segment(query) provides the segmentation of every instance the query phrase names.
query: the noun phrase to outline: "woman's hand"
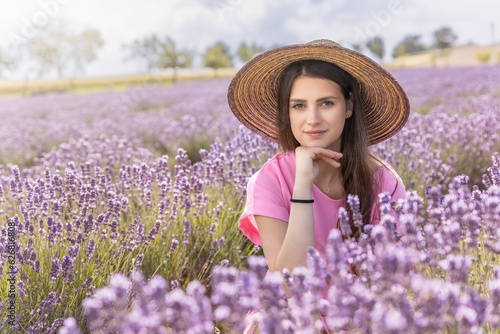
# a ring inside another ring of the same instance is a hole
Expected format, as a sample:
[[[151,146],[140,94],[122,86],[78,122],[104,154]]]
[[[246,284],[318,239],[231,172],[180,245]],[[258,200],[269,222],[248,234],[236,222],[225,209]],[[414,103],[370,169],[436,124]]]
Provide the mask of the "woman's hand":
[[[310,185],[311,187],[319,173],[320,161],[321,160],[336,168],[340,167],[340,163],[336,160],[341,158],[343,154],[331,150],[319,147],[306,147],[300,146],[295,149],[296,159],[296,183],[301,183],[304,185]]]

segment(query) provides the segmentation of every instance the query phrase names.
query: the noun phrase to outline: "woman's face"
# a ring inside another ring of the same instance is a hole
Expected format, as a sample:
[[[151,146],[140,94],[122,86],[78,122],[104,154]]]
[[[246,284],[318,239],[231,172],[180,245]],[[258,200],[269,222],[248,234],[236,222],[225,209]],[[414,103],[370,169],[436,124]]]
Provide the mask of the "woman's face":
[[[327,79],[304,76],[299,76],[294,82],[291,89],[289,105],[289,114],[292,133],[301,146],[308,147],[318,147],[327,148],[340,153],[341,135],[344,127],[345,119],[352,115],[352,97],[346,101],[338,84]]]

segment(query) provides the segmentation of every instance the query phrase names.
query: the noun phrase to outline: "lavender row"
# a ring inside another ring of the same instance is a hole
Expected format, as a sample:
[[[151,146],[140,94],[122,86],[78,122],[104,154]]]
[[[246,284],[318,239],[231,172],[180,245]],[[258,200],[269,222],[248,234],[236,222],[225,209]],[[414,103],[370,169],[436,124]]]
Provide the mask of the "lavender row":
[[[139,269],[148,277],[159,273],[180,287],[195,279],[208,286],[211,266],[224,260],[239,267],[253,249],[247,239],[233,228],[245,199],[246,182],[260,164],[276,151],[276,146],[253,135],[247,130],[241,129],[236,136],[223,144],[216,139],[208,149],[200,151],[202,161],[192,164],[184,149],[178,149],[171,169],[168,155],[156,159],[153,153],[117,138],[85,138],[63,145],[51,153],[53,168],[29,168],[26,176],[16,165],[1,175],[0,204],[2,227],[0,231],[0,275],[6,283],[9,251],[8,225],[15,225],[17,287],[16,306],[16,325],[12,330],[22,330],[32,333],[54,333],[64,318],[73,315],[81,326],[85,317],[77,306],[96,289],[108,283],[111,275],[117,272],[127,273]],[[0,294],[2,317],[0,325],[3,330],[10,328],[4,312],[12,299],[6,296],[7,289],[1,289]],[[87,158],[87,162],[76,164],[73,160],[76,155]]]
[[[256,318],[263,333],[311,333],[328,328],[329,332],[355,331],[381,333],[443,333],[451,331],[461,333],[481,333],[500,329],[500,262],[497,257],[500,253],[498,222],[500,218],[500,157],[497,153],[485,181],[486,190],[480,191],[476,186],[471,192],[466,175],[454,178],[449,185],[449,193],[443,194],[436,189],[427,189],[428,208],[424,209],[424,199],[414,191],[408,192],[406,200],[399,201],[397,210],[403,229],[402,235],[397,234],[394,218],[389,213],[389,195],[380,194],[382,220],[380,225],[366,226],[359,240],[343,240],[339,230],[331,230],[326,259],[310,247],[307,268],[297,268],[291,273],[266,275],[267,269],[265,258],[253,256],[249,258],[250,270],[239,270],[224,263],[213,268],[212,282],[213,292],[208,296],[205,287],[197,281],[190,282],[185,289],[173,288],[159,275],[147,280],[137,272],[129,278],[119,274],[113,276],[109,285],[83,301],[83,307],[88,318],[90,329],[96,333],[118,332],[123,333],[213,333],[216,321],[230,331],[241,332],[246,324],[243,320],[248,311],[258,307],[263,308]],[[68,333],[76,328],[70,318],[59,333]],[[286,299],[283,283],[295,295]],[[326,295],[322,293],[327,283],[330,287]],[[347,217],[342,223],[349,226]],[[350,201],[358,200],[351,196]]]
[[[1,252],[8,255],[6,224],[11,223],[18,227],[16,259],[19,273],[17,306],[20,329],[33,332],[54,332],[69,315],[75,317],[81,326],[84,322],[83,313],[75,311],[70,305],[79,305],[97,289],[108,284],[111,275],[140,269],[147,278],[159,273],[170,285],[184,291],[189,283],[198,280],[211,292],[209,279],[212,266],[225,260],[232,266],[240,268],[251,247],[237,231],[237,218],[245,197],[245,186],[248,179],[264,161],[275,153],[276,146],[237,126],[225,103],[226,80],[187,83],[171,87],[146,86],[118,93],[110,92],[82,96],[66,95],[0,100],[3,121],[0,144],[1,158],[9,164],[0,168]],[[478,184],[488,164],[487,156],[499,147],[498,85],[491,76],[485,88],[475,89],[473,81],[499,69],[489,68],[458,71],[402,71],[395,74],[409,93],[414,111],[406,128],[390,140],[372,149],[396,168],[409,189],[416,189],[422,196],[427,185],[428,204],[438,218],[430,220],[424,235],[433,234],[432,226],[451,218],[441,215],[441,191],[453,192],[456,186],[453,176],[463,172],[471,176],[470,185]],[[491,241],[486,242],[472,234],[462,252],[476,259],[480,254],[487,257],[468,266],[474,271],[488,276],[475,280],[474,291],[486,291],[486,284],[493,272],[488,266],[499,263],[488,253],[500,248]],[[458,234],[455,224],[453,233],[437,235],[421,249],[429,254],[430,261],[421,273],[425,277],[445,277],[451,266],[439,268],[449,254],[457,252],[457,243],[435,250],[431,244],[442,245],[448,236],[455,242]],[[199,152],[200,163],[191,163],[186,151],[178,146],[207,147]],[[1,287],[0,296],[3,308],[7,308],[6,287]],[[489,224],[475,228],[472,218],[468,224],[490,237],[495,231],[482,232]],[[494,167],[483,188],[495,182]],[[2,277],[6,279],[7,255],[2,260]],[[212,319],[231,325],[224,317]],[[460,210],[453,219],[465,217]],[[420,82],[430,82],[426,85],[412,86]],[[485,196],[492,204],[495,197]],[[436,86],[444,88],[437,93]]]
[[[6,98],[0,100],[0,114],[2,121],[0,125],[0,160],[3,164],[12,163],[20,166],[37,165],[39,157],[50,151],[52,147],[65,143],[72,139],[91,138],[103,135],[107,137],[116,136],[131,141],[140,140],[141,146],[160,153],[174,155],[178,148],[193,145],[196,153],[196,145],[207,148],[217,136],[224,138],[237,128],[236,121],[228,111],[225,95],[227,80],[202,80],[192,83],[180,83],[172,87],[148,85],[133,87],[121,92],[112,91],[86,94],[62,94],[21,98]]]
[[[143,147],[157,156],[166,155],[174,156],[178,147],[184,147],[191,159],[199,160],[198,150],[209,146],[216,137],[225,138],[237,130],[238,125],[228,108],[225,96],[229,79],[219,79],[180,83],[171,87],[145,85],[120,92],[102,92],[83,95],[75,94],[66,94],[4,99],[0,99],[0,113],[2,120],[0,127],[0,158],[4,165],[9,163],[18,165],[22,169],[27,166],[37,168],[65,168],[67,162],[84,163],[88,158],[71,152],[79,147],[78,141],[99,137],[105,142],[115,137],[122,141],[133,143],[134,147]],[[393,72],[409,95],[412,107],[412,113],[406,128],[390,140],[374,147],[374,151],[394,166],[407,183],[422,194],[425,186],[431,184],[448,183],[453,175],[468,174],[475,185],[480,182],[482,170],[488,166],[488,155],[499,148],[500,111],[500,66],[486,66],[473,68],[453,69],[400,70]],[[111,156],[113,151],[101,152],[96,148],[92,159],[103,159],[104,155]]]

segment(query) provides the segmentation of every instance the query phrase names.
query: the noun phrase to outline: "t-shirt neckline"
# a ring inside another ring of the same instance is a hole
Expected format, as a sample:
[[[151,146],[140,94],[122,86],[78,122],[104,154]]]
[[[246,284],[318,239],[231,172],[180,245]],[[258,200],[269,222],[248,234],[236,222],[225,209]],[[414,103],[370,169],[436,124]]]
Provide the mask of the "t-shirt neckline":
[[[313,189],[315,189],[315,193],[316,192],[320,193],[320,196],[322,196],[331,201],[337,203],[341,203],[346,201],[346,198],[336,199],[334,199],[325,194],[314,182],[313,185]],[[375,176],[382,172],[382,169],[384,166],[382,163],[377,170],[373,173],[373,176]]]

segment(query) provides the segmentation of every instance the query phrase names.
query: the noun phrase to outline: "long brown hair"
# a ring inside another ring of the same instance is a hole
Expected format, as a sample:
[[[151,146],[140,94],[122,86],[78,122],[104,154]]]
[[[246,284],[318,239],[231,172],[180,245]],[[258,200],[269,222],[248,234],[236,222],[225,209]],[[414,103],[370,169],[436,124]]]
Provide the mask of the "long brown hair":
[[[372,206],[375,201],[374,197],[372,177],[373,167],[373,156],[368,147],[367,133],[359,91],[355,79],[348,73],[336,65],[318,60],[305,60],[292,63],[287,67],[282,76],[279,85],[277,106],[278,110],[279,140],[280,147],[283,152],[293,151],[300,145],[293,135],[289,115],[289,102],[291,90],[294,80],[301,75],[330,80],[338,84],[346,101],[350,98],[352,92],[353,111],[351,117],[347,118],[341,136],[341,152],[343,156],[341,160],[340,177],[345,194],[358,195],[360,202],[360,211],[362,215],[363,225],[369,224]],[[358,233],[358,229],[353,226],[352,212],[347,204],[347,209],[349,213],[351,227],[355,237]]]

